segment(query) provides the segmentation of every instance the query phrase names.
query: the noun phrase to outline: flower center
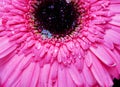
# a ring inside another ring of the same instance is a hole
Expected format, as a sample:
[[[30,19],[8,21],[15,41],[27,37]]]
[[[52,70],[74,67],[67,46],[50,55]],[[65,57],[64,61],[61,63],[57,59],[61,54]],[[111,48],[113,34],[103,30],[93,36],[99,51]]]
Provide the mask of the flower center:
[[[34,12],[35,24],[36,25],[38,30],[39,30],[44,34],[56,36],[63,36],[63,37],[69,34],[71,34],[71,32],[75,30],[75,26],[76,28],[78,24],[77,25],[77,20],[79,16],[79,11],[78,13],[77,6],[76,8],[74,2],[69,2],[69,3],[65,0],[37,0],[37,2],[35,4],[35,8],[33,14]]]

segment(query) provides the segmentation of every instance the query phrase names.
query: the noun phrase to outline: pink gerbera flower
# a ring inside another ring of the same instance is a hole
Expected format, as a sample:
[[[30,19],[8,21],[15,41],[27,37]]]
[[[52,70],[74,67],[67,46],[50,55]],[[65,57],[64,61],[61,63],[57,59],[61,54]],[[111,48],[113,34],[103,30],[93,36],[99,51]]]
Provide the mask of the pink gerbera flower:
[[[0,87],[100,87],[98,86],[105,87],[111,87],[113,84],[113,78],[120,79],[120,9],[120,0],[59,0],[0,0],[0,61]]]

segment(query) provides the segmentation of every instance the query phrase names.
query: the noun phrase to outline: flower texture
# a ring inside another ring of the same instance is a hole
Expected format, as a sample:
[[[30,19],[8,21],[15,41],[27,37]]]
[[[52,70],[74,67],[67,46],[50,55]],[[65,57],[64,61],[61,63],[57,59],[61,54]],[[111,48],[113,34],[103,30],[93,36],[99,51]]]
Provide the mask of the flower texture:
[[[34,24],[35,26],[34,18],[31,17],[33,9],[32,3],[33,5],[36,0],[0,0],[0,58],[0,87],[100,87],[111,87],[113,84],[113,78],[120,79],[120,9],[120,0],[67,0],[67,4],[73,2],[81,9],[78,10],[82,13],[81,16],[83,17],[79,17],[80,26],[76,27],[76,30],[71,34],[64,37],[57,38],[50,35],[46,36],[35,29]]]

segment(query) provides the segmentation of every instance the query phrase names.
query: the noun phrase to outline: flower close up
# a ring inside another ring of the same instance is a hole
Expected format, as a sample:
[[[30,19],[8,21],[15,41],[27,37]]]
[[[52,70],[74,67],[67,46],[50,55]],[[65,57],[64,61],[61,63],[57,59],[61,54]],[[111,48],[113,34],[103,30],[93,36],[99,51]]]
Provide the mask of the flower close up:
[[[120,79],[120,9],[120,0],[0,0],[0,61],[0,87],[111,87],[114,85],[113,80],[116,79]]]

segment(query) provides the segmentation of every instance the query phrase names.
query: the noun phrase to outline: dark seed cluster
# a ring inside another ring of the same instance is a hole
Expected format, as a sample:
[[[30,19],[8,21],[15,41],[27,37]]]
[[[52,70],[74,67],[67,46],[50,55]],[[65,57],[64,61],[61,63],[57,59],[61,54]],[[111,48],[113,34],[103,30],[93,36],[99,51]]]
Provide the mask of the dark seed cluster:
[[[40,29],[43,29],[48,30],[51,34],[55,35],[64,36],[67,34],[70,34],[73,30],[74,32],[74,30],[77,25],[77,20],[78,16],[79,16],[76,8],[75,7],[73,2],[67,3],[66,0],[37,0],[36,4],[35,2],[36,9],[35,7],[33,14],[34,12],[34,16],[36,23],[37,21],[37,26],[42,28],[38,28]]]

